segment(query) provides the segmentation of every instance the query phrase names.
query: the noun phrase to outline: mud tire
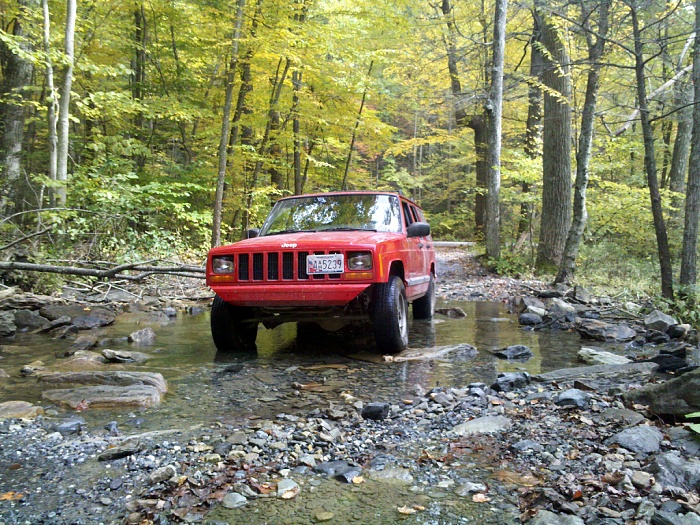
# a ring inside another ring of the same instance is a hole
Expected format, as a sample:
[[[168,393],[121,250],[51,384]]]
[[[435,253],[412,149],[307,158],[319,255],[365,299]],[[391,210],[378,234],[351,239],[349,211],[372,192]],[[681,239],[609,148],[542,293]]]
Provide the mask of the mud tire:
[[[255,341],[257,336],[258,323],[246,321],[252,317],[252,312],[250,308],[234,306],[226,302],[217,295],[214,299],[211,312],[211,332],[214,343],[218,351],[229,353],[247,353],[256,351]]]
[[[375,339],[378,351],[391,354],[401,352],[408,346],[408,303],[403,280],[397,276],[392,276],[387,283],[380,283],[375,285],[372,312],[372,322]]]
[[[435,282],[433,274],[431,272],[429,286],[426,294],[422,297],[413,301],[412,305],[413,311],[413,319],[430,319],[434,316],[435,310],[436,299]]]

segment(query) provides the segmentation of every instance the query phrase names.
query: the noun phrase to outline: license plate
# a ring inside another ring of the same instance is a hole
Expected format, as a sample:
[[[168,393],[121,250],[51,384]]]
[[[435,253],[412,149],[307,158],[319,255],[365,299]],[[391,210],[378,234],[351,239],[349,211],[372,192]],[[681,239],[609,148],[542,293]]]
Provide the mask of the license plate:
[[[309,255],[307,258],[307,272],[309,275],[322,274],[338,274],[344,272],[344,254],[328,254],[326,255]]]

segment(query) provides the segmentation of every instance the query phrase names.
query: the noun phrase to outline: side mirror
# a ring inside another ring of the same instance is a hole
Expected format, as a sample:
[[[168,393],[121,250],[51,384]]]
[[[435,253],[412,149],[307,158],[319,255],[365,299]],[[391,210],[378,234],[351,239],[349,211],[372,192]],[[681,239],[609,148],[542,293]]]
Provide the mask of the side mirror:
[[[260,230],[257,228],[251,228],[246,231],[244,237],[246,239],[255,238],[259,236]]]
[[[424,237],[429,236],[431,232],[429,223],[424,222],[415,222],[407,227],[407,237]]]

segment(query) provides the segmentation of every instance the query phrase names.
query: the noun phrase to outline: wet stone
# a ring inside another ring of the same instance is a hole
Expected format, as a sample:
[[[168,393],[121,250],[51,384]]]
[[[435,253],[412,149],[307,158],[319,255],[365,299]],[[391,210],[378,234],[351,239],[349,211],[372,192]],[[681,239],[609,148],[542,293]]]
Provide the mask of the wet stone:
[[[14,312],[14,323],[19,330],[34,330],[43,329],[49,326],[49,320],[30,310],[18,310]]]
[[[532,520],[527,523],[530,525],[584,525],[584,521],[580,517],[563,514],[556,514],[552,512],[544,510],[540,510],[536,516]]]
[[[17,328],[14,322],[14,313],[5,311],[0,311],[0,337],[7,337],[12,335],[16,332]]]
[[[666,332],[671,326],[679,324],[673,317],[658,310],[655,310],[644,317],[644,324],[648,329],[662,332]]]
[[[511,446],[514,449],[522,453],[535,452],[540,452],[544,450],[544,447],[539,443],[533,440],[529,439],[525,439],[518,442]]]
[[[502,373],[498,375],[495,383],[491,387],[493,390],[501,392],[508,392],[526,387],[530,382],[530,375],[525,372],[508,372],[506,373]]]
[[[495,352],[494,353],[495,356],[503,359],[516,360],[525,360],[530,358],[534,355],[531,349],[524,345],[512,345],[508,347]]]
[[[582,347],[577,354],[580,360],[585,363],[592,365],[626,364],[631,362],[630,359],[623,356],[592,347]]]
[[[462,309],[458,307],[451,307],[449,308],[436,308],[435,313],[446,316],[446,317],[454,319],[466,318],[467,316],[466,312]]]
[[[513,426],[511,420],[503,416],[484,416],[461,424],[452,428],[453,433],[460,436],[467,436],[477,434],[495,433],[510,429]]]
[[[146,326],[146,328],[136,331],[132,333],[128,336],[128,341],[137,345],[150,345],[155,341],[156,335],[152,328]]]
[[[44,413],[44,409],[40,406],[36,406],[31,403],[24,401],[7,401],[0,404],[0,420],[17,418],[24,419],[32,419]]]
[[[50,430],[54,432],[58,432],[63,435],[78,434],[87,426],[86,421],[82,418],[73,418],[67,420],[55,423],[50,426]]]
[[[607,422],[611,422],[627,426],[635,426],[645,422],[645,417],[638,413],[628,409],[623,409],[611,408],[605,410],[595,418],[604,423]]]
[[[659,430],[654,427],[643,425],[629,428],[613,436],[609,440],[610,443],[616,443],[628,450],[641,454],[649,454],[657,452],[663,439],[663,435]]]
[[[385,484],[396,485],[410,485],[415,480],[408,469],[397,467],[389,467],[381,470],[374,470],[370,471],[369,476],[372,480]]]
[[[591,398],[591,394],[582,391],[577,389],[569,389],[559,394],[555,400],[555,404],[559,406],[567,407],[569,406],[584,409],[582,408],[587,408]]]
[[[519,317],[519,324],[526,326],[534,326],[539,325],[543,322],[543,318],[539,314],[533,313],[522,313]]]
[[[389,403],[369,403],[363,407],[361,414],[364,419],[378,420],[382,420],[387,418],[389,414],[390,408]]]
[[[225,508],[229,509],[233,509],[242,507],[246,505],[248,501],[247,498],[242,495],[235,492],[227,494],[223,499],[222,504]]]

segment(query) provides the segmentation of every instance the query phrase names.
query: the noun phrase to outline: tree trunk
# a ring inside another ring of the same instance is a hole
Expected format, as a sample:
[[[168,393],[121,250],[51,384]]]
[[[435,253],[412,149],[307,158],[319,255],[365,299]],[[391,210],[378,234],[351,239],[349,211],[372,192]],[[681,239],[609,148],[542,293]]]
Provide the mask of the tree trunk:
[[[595,44],[589,31],[587,35],[589,54],[589,68],[581,124],[576,161],[576,174],[573,209],[573,219],[568,234],[561,263],[554,283],[568,283],[572,281],[575,273],[575,265],[580,243],[587,220],[586,195],[589,178],[589,165],[591,154],[593,131],[598,91],[600,83],[601,60],[603,53],[608,30],[608,16],[610,4],[610,0],[606,0],[597,7],[599,18]],[[591,13],[585,12],[582,4],[582,18],[587,21]],[[589,30],[584,21],[584,30]]]
[[[0,57],[3,77],[0,86],[0,96],[3,101],[0,105],[0,165],[5,173],[0,195],[0,215],[6,216],[14,210],[20,208],[23,193],[20,189],[21,179],[21,165],[25,128],[25,109],[24,105],[25,93],[31,82],[33,71],[33,65],[31,61],[11,51],[6,44],[0,42]],[[33,49],[26,39],[25,26],[25,12],[36,4],[36,0],[18,0],[19,12],[12,23],[12,35],[18,38],[20,49],[26,53]]]
[[[642,38],[636,7],[631,7],[631,13],[633,26],[635,58],[635,69],[640,117],[645,151],[644,162],[650,196],[652,212],[656,236],[661,275],[661,281],[662,295],[668,299],[673,299],[673,279],[670,252],[663,213],[655,159],[653,131],[650,120],[645,81],[643,47]]]
[[[693,107],[693,126],[687,187],[686,192],[685,217],[681,262],[680,285],[689,288],[696,284],[697,262],[698,228],[700,213],[700,104],[695,103]],[[700,101],[700,32],[696,32],[694,42],[693,69],[694,101]],[[700,0],[695,0],[695,26],[700,28]]]
[[[541,272],[554,272],[561,261],[569,225],[571,221],[571,145],[572,129],[570,64],[567,50],[555,24],[545,17],[543,0],[536,0],[536,14],[540,19],[539,24],[542,36],[542,44],[546,51],[543,82],[546,87],[544,97],[543,148],[543,179],[541,223],[536,268]]]
[[[293,160],[294,182],[294,194],[298,195],[302,193],[301,147],[300,127],[299,110],[299,91],[301,90],[302,74],[300,71],[294,71],[292,75],[293,91],[292,107],[293,119]]]
[[[43,41],[44,51],[46,55],[45,61],[48,96],[46,98],[47,110],[47,114],[49,158],[49,177],[52,181],[56,181],[57,169],[57,133],[56,124],[58,95],[55,88],[53,65],[49,55],[50,49],[50,16],[48,4],[48,0],[42,0],[43,20],[44,25],[43,30]],[[55,207],[55,193],[53,187],[50,191],[50,207]]]
[[[67,189],[66,185],[68,177],[69,122],[70,98],[73,74],[74,56],[74,40],[76,16],[76,0],[67,0],[67,9],[65,35],[65,51],[66,65],[64,66],[62,80],[60,89],[59,110],[57,132],[57,178],[62,184],[57,190],[57,206],[65,206]]]
[[[692,94],[688,93],[688,86],[680,82],[676,86],[677,91],[676,102],[677,106],[681,108],[678,112],[678,122],[676,136],[673,148],[672,158],[669,173],[669,187],[673,192],[683,193],[686,189],[686,175],[688,171],[688,157],[690,148],[693,125],[693,115]]]
[[[226,88],[218,155],[218,172],[213,215],[211,247],[221,244],[221,223],[223,200],[227,163],[227,156],[230,128],[234,78],[238,60],[238,52],[245,0],[238,0],[235,18],[230,62],[226,80]]]
[[[506,16],[507,0],[497,0],[495,17],[494,21],[493,56],[491,87],[489,99],[485,108],[489,123],[488,128],[489,133],[488,142],[488,186],[486,214],[486,256],[497,260],[500,256],[500,168],[502,117],[503,93],[503,83],[505,51]]]
[[[526,132],[525,152],[529,159],[535,159],[542,156],[542,90],[539,84],[543,72],[544,60],[540,46],[541,37],[537,17],[533,17],[533,34],[531,38],[530,71],[531,82],[528,93],[528,112],[526,124]],[[522,186],[523,203],[521,203],[518,230],[519,237],[531,229],[532,215],[532,205],[524,199],[530,191],[530,184],[523,181]]]
[[[362,114],[366,99],[368,89],[368,85],[365,87],[353,130],[349,149],[346,161],[344,173],[341,185],[341,190],[347,190],[347,184],[349,172],[349,169],[355,144],[357,131],[360,123]],[[369,81],[373,67],[373,61],[371,61],[367,72],[367,81],[369,84]]]
[[[477,190],[475,196],[475,228],[476,234],[480,237],[484,235],[486,220],[486,194],[489,174],[488,157],[488,135],[487,120],[484,115],[476,115],[468,120],[468,127],[474,131],[474,143],[476,159],[475,164],[475,173]]]

